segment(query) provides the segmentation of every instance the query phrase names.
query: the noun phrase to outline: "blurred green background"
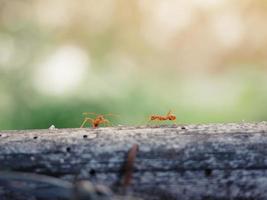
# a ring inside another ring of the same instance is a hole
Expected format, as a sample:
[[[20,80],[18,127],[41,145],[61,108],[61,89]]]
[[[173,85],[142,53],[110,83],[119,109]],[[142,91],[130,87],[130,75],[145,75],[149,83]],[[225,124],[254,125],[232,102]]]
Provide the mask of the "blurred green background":
[[[165,114],[171,109],[177,116],[178,123],[234,122],[247,121],[261,121],[267,119],[267,37],[267,0],[261,0],[138,0],[103,0],[98,2],[93,0],[0,0],[0,129],[20,129],[47,128],[53,124],[58,128],[69,127],[79,127],[83,119],[82,112],[112,113],[121,115],[110,120],[115,124],[144,125],[150,114]]]

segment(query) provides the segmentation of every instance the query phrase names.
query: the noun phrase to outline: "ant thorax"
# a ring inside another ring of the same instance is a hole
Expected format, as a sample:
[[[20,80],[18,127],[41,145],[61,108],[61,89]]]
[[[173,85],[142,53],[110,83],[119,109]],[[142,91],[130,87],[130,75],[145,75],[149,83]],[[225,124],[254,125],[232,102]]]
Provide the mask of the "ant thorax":
[[[160,118],[162,116],[156,115],[152,115],[151,118],[151,120],[155,120]]]

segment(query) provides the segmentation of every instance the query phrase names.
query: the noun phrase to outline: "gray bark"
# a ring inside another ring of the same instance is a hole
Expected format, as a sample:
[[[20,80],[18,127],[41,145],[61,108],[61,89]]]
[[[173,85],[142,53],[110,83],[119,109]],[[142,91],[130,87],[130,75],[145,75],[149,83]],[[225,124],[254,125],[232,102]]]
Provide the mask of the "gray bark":
[[[145,199],[251,199],[267,199],[267,123],[262,123],[221,124],[172,126],[136,127],[123,127],[70,129],[7,131],[0,131],[0,199],[8,198],[9,194],[15,199],[23,199],[23,190],[18,192],[22,195],[18,195],[8,187],[8,180],[12,180],[12,172],[26,172],[45,175],[58,178],[67,184],[79,180],[88,180],[95,185],[105,185],[113,191],[114,195],[128,195]],[[123,179],[125,175],[123,168],[127,159],[127,154],[134,144],[138,145],[137,157],[134,162],[134,167],[130,185],[123,185]],[[35,200],[35,194],[33,190],[30,197]],[[50,190],[46,194],[53,190],[54,185],[50,184]],[[35,182],[31,184],[39,184]]]

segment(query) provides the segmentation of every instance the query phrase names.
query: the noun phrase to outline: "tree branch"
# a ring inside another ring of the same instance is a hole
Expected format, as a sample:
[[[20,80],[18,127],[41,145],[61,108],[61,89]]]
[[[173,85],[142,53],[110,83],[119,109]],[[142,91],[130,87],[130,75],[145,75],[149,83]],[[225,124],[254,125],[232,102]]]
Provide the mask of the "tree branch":
[[[92,183],[104,185],[110,188],[116,195],[127,194],[145,199],[263,199],[267,199],[267,123],[220,124],[176,126],[144,127],[124,127],[71,129],[9,131],[0,131],[0,146],[0,199],[4,199],[7,193],[1,179],[1,175],[7,171],[26,172],[51,176],[73,183],[78,180],[88,180]],[[134,145],[138,145],[138,151],[131,150]],[[123,185],[128,187],[126,191]]]

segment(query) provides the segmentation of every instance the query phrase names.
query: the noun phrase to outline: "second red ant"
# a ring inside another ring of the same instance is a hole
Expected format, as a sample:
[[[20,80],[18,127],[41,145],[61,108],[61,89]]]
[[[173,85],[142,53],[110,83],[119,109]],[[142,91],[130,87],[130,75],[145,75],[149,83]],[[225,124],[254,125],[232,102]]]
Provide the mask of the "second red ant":
[[[172,121],[176,120],[176,116],[173,114],[172,113],[170,110],[166,115],[167,116],[157,115],[151,115],[150,118],[149,122],[152,121],[164,121],[168,120]]]

